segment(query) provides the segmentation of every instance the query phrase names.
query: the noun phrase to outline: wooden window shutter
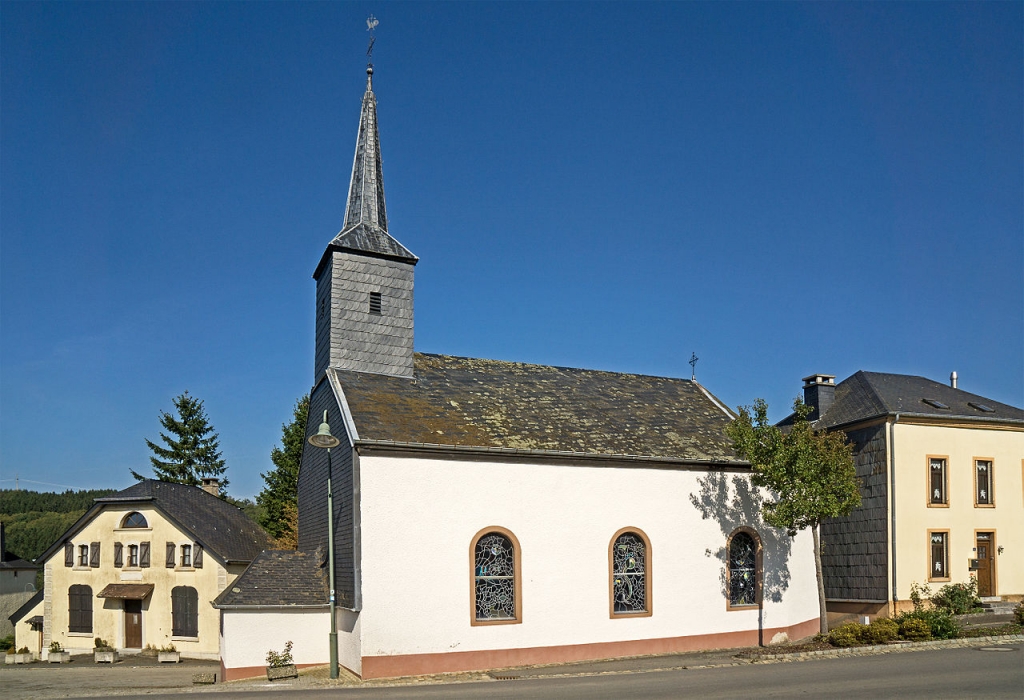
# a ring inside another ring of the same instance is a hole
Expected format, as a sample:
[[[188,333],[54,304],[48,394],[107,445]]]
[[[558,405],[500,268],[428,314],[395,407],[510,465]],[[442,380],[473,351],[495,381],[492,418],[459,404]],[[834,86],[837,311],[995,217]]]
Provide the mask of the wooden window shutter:
[[[139,559],[140,557],[139,566],[145,568],[150,567],[150,541],[140,543],[139,553],[140,551]]]
[[[166,568],[174,568],[175,564],[175,547],[176,549],[175,543],[169,542],[166,545]]]
[[[193,548],[193,564],[194,568],[203,568],[203,550],[201,545],[197,543],[194,543]]]
[[[119,542],[114,542],[114,566],[118,568],[123,567],[123,544]]]
[[[66,542],[64,548],[65,561],[64,565],[67,567],[72,567],[74,564],[74,545],[70,542]]]
[[[100,565],[100,542],[92,542],[90,545],[90,555],[89,566],[92,568],[98,568]]]

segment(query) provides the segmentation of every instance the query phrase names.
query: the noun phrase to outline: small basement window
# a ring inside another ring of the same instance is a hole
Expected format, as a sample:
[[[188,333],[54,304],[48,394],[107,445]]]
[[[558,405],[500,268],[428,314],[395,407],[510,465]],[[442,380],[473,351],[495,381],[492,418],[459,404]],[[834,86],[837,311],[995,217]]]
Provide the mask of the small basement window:
[[[369,313],[372,315],[382,315],[382,297],[380,292],[370,292],[369,305]]]
[[[936,408],[949,410],[947,409],[951,408],[946,404],[940,401],[933,399],[922,399],[923,402]]]
[[[983,404],[972,402],[968,402],[968,405],[977,410],[984,412],[995,412],[993,408]]]

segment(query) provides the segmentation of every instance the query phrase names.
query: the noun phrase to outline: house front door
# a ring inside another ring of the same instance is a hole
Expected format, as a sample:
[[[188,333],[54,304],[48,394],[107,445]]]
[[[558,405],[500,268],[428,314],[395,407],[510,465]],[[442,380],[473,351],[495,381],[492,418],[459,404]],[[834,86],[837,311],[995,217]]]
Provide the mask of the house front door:
[[[125,648],[134,648],[142,649],[142,627],[141,623],[142,611],[142,602],[139,600],[124,600],[124,609]]]
[[[995,595],[993,570],[994,566],[993,549],[994,537],[992,532],[977,532],[976,537],[976,555],[978,562],[977,578],[978,582],[978,595],[983,597]]]

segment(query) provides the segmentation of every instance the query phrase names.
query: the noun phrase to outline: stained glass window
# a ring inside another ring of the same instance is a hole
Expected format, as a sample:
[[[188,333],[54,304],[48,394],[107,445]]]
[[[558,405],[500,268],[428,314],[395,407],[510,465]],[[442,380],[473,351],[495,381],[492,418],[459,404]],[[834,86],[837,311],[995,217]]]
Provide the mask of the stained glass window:
[[[992,480],[992,462],[988,460],[976,460],[976,503],[979,505],[991,505],[993,501],[991,492]]]
[[[634,532],[627,532],[620,535],[612,545],[612,578],[613,612],[618,614],[647,612],[647,569],[647,549],[644,539]]]
[[[475,582],[475,617],[479,621],[516,620],[515,581],[515,552],[512,542],[504,535],[492,532],[481,536],[475,546],[474,578]]]
[[[729,577],[729,601],[731,606],[738,606],[757,605],[758,599],[757,544],[753,536],[743,531],[735,533],[730,540],[728,553],[729,561],[728,573]]]

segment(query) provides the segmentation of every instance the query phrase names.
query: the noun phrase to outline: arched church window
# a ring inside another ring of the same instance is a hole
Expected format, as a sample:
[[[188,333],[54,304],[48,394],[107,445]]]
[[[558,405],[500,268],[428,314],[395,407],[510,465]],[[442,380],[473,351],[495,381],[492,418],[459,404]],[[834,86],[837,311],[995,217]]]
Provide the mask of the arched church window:
[[[627,528],[616,532],[611,541],[609,554],[610,576],[611,617],[650,615],[652,611],[650,577],[650,547],[649,540],[643,532],[635,528]]]
[[[760,600],[760,545],[756,532],[748,529],[742,529],[733,533],[728,542],[728,568],[729,608],[756,606]]]
[[[502,528],[487,528],[476,535],[471,544],[471,558],[473,566],[472,624],[488,624],[515,623],[521,621],[520,555],[518,542],[512,533]]]

